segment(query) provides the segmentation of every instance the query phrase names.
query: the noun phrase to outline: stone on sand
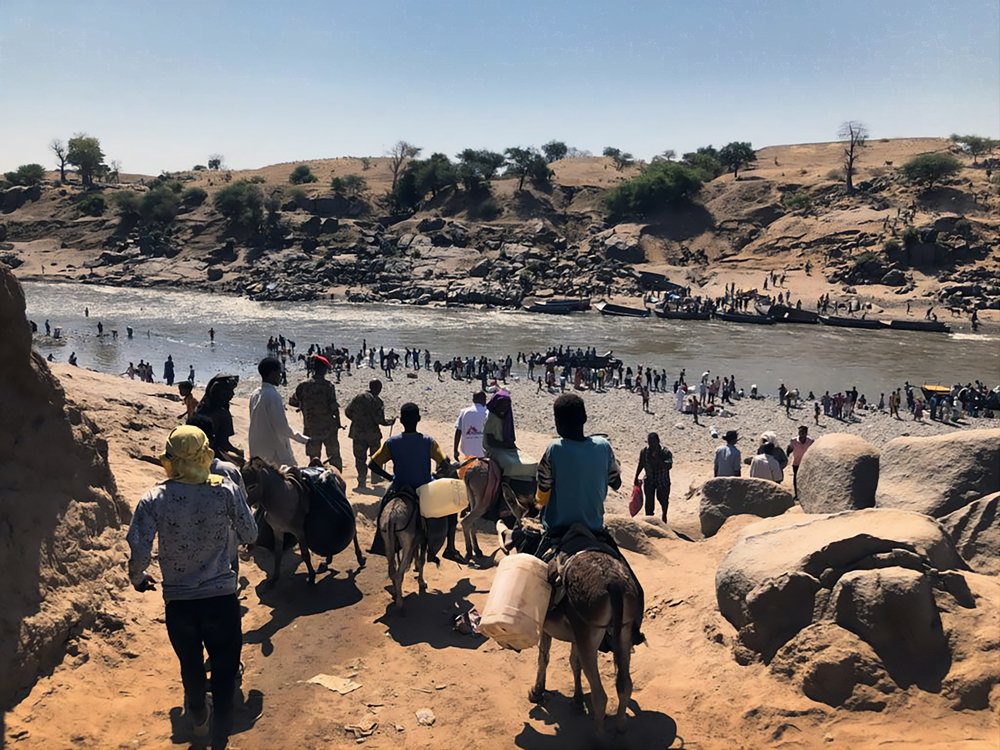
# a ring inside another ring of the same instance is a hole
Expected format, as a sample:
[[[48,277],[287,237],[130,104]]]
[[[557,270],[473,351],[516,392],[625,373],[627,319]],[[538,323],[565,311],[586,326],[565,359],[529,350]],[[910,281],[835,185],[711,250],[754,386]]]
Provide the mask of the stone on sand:
[[[763,517],[779,516],[794,505],[794,498],[791,492],[780,485],[764,479],[736,477],[719,477],[707,480],[700,490],[699,511],[701,530],[704,536],[709,537],[715,534],[730,516],[747,514]]]
[[[834,433],[819,437],[805,454],[798,470],[798,485],[799,501],[805,513],[827,513],[871,507],[875,505],[876,489],[879,482],[879,469],[880,461],[877,449],[861,437],[848,434]]]

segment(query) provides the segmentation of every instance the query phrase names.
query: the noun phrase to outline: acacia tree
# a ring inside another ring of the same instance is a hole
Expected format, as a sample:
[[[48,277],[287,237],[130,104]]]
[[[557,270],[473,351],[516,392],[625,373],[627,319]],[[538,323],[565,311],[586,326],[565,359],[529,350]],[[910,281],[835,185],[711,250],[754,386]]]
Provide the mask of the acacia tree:
[[[979,156],[990,153],[997,147],[998,142],[991,138],[977,135],[952,135],[951,140],[960,146],[964,152],[973,157],[973,165],[977,165]]]
[[[60,182],[65,184],[65,173],[67,161],[67,147],[61,139],[53,139],[49,145],[49,149],[53,152],[57,160],[60,174]]]
[[[216,171],[221,169],[224,161],[224,156],[221,154],[211,154],[208,159],[207,165],[209,170],[216,170]]]
[[[497,172],[506,163],[505,155],[485,149],[466,149],[457,155],[459,162],[458,175],[467,191],[471,193],[488,190],[490,181],[494,178]]]
[[[560,160],[566,157],[569,150],[565,143],[557,140],[553,140],[541,146],[541,149],[546,161],[550,163]]]
[[[855,168],[855,163],[859,156],[861,151],[866,147],[869,136],[868,128],[861,122],[852,120],[843,123],[838,132],[838,138],[844,143],[843,158],[845,177],[845,186],[848,193],[854,193],[853,177]]]
[[[525,179],[530,176],[534,183],[545,183],[549,180],[551,173],[543,156],[534,148],[512,147],[505,150],[508,165],[507,172],[519,176],[518,191],[522,190]]]
[[[84,186],[93,187],[94,176],[108,169],[104,163],[104,155],[98,139],[87,135],[83,133],[79,133],[69,140],[66,158],[67,162],[77,168]]]
[[[389,157],[390,168],[392,173],[392,180],[391,189],[395,189],[397,181],[401,172],[407,161],[414,158],[419,155],[422,149],[401,139],[386,153]]]
[[[634,158],[632,154],[628,152],[624,152],[620,149],[613,147],[605,147],[602,153],[606,157],[611,158],[617,171],[622,171],[627,167],[634,163]]]
[[[734,176],[734,180],[738,180],[738,171],[747,167],[756,162],[756,154],[750,142],[731,142],[718,151],[718,161],[725,167],[733,172]]]
[[[905,177],[912,182],[923,185],[929,190],[933,188],[934,184],[943,179],[956,175],[961,171],[962,163],[955,157],[948,153],[927,153],[918,155],[904,164],[901,169]]]

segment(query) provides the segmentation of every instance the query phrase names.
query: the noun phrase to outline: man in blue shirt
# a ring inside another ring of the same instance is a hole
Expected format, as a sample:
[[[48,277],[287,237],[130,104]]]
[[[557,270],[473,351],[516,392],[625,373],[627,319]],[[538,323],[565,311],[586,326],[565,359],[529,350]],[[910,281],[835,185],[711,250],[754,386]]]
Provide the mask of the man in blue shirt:
[[[584,431],[587,415],[583,399],[574,394],[566,394],[557,398],[554,404],[554,415],[557,433],[561,436],[550,443],[538,467],[536,502],[542,508],[541,515],[543,526],[551,536],[559,536],[575,523],[580,523],[594,533],[603,530],[604,504],[609,487],[617,490],[621,485],[620,468],[609,442],[601,437],[585,437]]]

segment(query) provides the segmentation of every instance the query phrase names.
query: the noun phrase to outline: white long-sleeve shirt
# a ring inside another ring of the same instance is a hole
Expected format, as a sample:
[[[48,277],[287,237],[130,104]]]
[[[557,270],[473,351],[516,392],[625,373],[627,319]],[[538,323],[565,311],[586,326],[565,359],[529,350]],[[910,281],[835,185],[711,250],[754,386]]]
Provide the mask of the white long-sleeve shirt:
[[[287,465],[292,467],[296,464],[290,444],[290,438],[305,444],[308,439],[289,425],[281,395],[275,386],[269,383],[262,383],[261,387],[251,395],[249,405],[250,420],[248,441],[249,457],[259,457],[276,466]]]

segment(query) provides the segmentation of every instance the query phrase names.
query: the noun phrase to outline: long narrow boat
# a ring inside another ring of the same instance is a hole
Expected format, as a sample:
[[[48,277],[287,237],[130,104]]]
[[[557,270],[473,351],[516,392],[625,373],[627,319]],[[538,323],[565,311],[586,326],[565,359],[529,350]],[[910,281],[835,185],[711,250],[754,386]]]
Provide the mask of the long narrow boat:
[[[642,318],[649,317],[650,313],[648,309],[642,308],[635,308],[601,301],[594,306],[602,315],[626,317],[633,317]]]
[[[808,310],[796,308],[781,304],[776,304],[766,305],[760,304],[756,307],[761,314],[774,319],[777,322],[785,323],[808,324],[817,324],[820,322],[818,313]]]
[[[745,313],[717,311],[714,314],[716,318],[724,321],[731,322],[764,325],[771,325],[775,324],[775,320],[767,316]]]
[[[882,322],[889,328],[895,330],[925,331],[936,332],[943,332],[947,333],[951,331],[950,327],[942,322],[931,320],[889,320]]]
[[[881,329],[885,327],[884,322],[873,319],[832,316],[826,316],[820,315],[819,319],[822,324],[826,326],[866,329]]]
[[[590,298],[545,298],[529,297],[522,300],[522,307],[525,311],[552,314],[567,314],[574,311],[584,311],[590,309]]]
[[[651,309],[657,317],[665,319],[688,320],[709,320],[712,315],[708,312],[701,312],[690,310],[675,310],[665,309],[659,305]]]

